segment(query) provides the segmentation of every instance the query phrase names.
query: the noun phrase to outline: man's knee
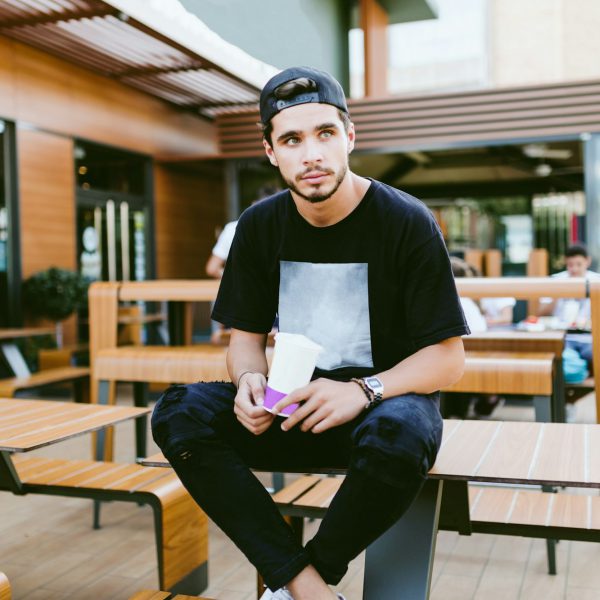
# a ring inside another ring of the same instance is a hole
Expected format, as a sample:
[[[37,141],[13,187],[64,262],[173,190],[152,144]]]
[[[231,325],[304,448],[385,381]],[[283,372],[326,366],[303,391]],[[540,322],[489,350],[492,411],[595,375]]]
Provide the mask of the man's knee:
[[[235,392],[231,384],[215,383],[198,383],[185,385],[174,385],[170,387],[162,394],[154,408],[151,421],[153,438],[166,456],[173,446],[189,440],[194,440],[198,441],[214,437],[213,421],[218,413],[227,410],[231,410],[232,399]]]
[[[353,466],[374,477],[393,485],[402,486],[409,480],[424,479],[434,462],[441,443],[443,421],[440,414],[436,395],[425,396],[412,394],[387,399],[370,413],[354,431],[354,453]]]

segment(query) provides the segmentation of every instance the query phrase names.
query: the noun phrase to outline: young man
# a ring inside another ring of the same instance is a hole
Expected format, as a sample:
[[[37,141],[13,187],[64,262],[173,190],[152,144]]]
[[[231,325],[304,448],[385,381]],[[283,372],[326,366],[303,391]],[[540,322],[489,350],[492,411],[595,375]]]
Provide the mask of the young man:
[[[328,74],[309,68],[291,68],[273,77],[261,91],[260,110],[266,154],[290,188],[266,199],[242,213],[212,316],[233,328],[227,361],[232,383],[202,383],[171,388],[160,398],[153,415],[153,436],[196,501],[256,566],[270,589],[263,598],[324,600],[338,597],[328,586],[340,581],[350,561],[400,518],[419,492],[439,450],[442,428],[437,390],[459,379],[465,360],[460,336],[469,332],[462,313],[442,236],[430,212],[418,200],[383,184],[351,173],[347,159],[356,137],[341,85]],[[349,471],[315,537],[303,548],[294,538],[268,494],[249,469],[279,471],[324,467],[346,467]],[[323,347],[312,382],[279,401],[278,409],[298,401],[301,407],[286,420],[262,409],[267,372],[264,341],[277,314],[280,332],[302,333]]]
[[[589,298],[581,299],[560,299],[555,302],[549,298],[542,298],[541,305],[543,314],[551,314],[557,318],[562,326],[566,328],[589,330],[591,326],[591,306]],[[563,279],[573,277],[579,277],[592,280],[600,280],[600,274],[590,270],[591,260],[585,246],[579,242],[567,247],[565,254],[565,262],[566,270],[555,274],[551,277]],[[591,333],[567,333],[565,346],[574,350],[592,367],[592,338]]]

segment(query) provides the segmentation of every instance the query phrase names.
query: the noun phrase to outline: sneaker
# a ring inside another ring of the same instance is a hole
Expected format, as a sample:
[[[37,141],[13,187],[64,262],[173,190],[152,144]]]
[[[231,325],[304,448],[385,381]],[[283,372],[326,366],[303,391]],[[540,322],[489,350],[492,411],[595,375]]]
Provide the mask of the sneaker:
[[[289,591],[285,587],[280,589],[273,592],[267,587],[260,600],[293,600],[293,598]],[[346,600],[344,596],[338,593],[337,596],[338,600]]]
[[[267,587],[262,595],[260,600],[293,600],[293,597],[289,591],[284,587],[277,590],[273,592]]]

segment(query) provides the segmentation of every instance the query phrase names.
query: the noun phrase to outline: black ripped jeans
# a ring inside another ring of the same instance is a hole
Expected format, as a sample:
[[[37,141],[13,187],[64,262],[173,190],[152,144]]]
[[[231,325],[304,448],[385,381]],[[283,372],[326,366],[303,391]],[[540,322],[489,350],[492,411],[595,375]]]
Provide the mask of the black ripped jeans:
[[[286,584],[309,564],[313,565],[328,584],[337,584],[346,572],[348,563],[399,519],[418,494],[434,461],[441,442],[442,428],[438,394],[424,395],[411,394],[389,398],[372,410],[343,425],[319,434],[305,433],[296,427],[286,433],[280,430],[280,417],[260,436],[253,435],[238,422],[232,410],[236,388],[229,383],[199,383],[169,388],[158,401],[152,417],[153,437],[192,496],[213,521],[230,537],[262,575],[269,588],[275,590]],[[280,515],[269,494],[250,469],[269,471],[299,471],[321,467],[342,467],[348,469],[346,477],[313,539],[304,548],[295,538],[290,528]]]

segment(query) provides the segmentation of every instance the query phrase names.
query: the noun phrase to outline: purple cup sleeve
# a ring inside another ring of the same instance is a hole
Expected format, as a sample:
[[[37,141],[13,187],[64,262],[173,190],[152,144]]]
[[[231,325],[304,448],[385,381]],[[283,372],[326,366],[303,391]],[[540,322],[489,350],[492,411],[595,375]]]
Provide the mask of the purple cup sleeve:
[[[273,408],[282,398],[285,398],[288,394],[280,392],[271,388],[267,385],[266,387],[263,408],[271,413]],[[277,415],[287,417],[293,413],[298,407],[298,403],[287,406]]]

